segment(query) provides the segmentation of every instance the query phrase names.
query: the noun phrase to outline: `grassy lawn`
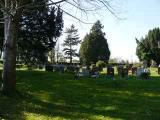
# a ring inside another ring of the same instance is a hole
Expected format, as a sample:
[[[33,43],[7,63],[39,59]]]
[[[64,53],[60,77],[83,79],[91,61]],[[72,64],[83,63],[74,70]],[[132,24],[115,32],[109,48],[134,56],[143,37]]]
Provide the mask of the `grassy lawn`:
[[[123,79],[116,77],[116,80],[105,79],[103,76],[97,79],[89,78],[82,78],[79,80],[73,80],[73,76],[67,74],[49,73],[41,71],[17,71],[17,91],[15,95],[10,97],[5,97],[0,94],[0,119],[19,120],[46,120],[55,119],[59,120],[64,119],[69,119],[78,120],[76,119],[107,120],[160,120],[160,80],[155,73],[151,78],[147,80],[138,80],[134,77],[130,77],[129,79]]]

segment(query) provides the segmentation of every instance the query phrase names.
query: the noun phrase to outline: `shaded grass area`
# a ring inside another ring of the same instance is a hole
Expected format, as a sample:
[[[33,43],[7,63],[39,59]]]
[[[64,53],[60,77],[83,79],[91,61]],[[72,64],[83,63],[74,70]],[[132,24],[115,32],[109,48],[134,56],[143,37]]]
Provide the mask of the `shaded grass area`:
[[[41,71],[17,71],[17,91],[14,96],[8,97],[0,95],[0,119],[19,120],[24,120],[22,119],[31,120],[66,119],[86,119],[97,120],[95,119],[117,120],[121,119],[126,120],[160,120],[160,80],[158,76],[153,76],[147,80],[142,80],[131,77],[124,79],[117,77],[116,76],[115,80],[107,79],[103,76],[97,79],[89,78],[82,78],[79,80],[73,80],[73,76],[68,74],[49,73]]]

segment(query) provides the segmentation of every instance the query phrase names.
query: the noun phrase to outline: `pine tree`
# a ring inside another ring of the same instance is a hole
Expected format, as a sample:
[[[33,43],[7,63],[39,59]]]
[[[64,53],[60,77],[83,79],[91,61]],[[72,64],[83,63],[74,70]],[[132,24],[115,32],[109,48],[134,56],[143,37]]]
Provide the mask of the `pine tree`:
[[[81,43],[81,40],[79,40],[78,29],[75,29],[74,25],[71,25],[71,27],[66,29],[65,33],[67,34],[66,39],[64,41],[63,45],[64,47],[63,52],[64,50],[66,57],[67,55],[66,59],[67,57],[70,61],[71,64],[72,62],[73,57],[77,57],[78,56],[77,49],[73,47],[76,46]]]
[[[102,32],[103,27],[100,21],[97,21],[93,26],[90,31],[90,33],[86,35],[81,45],[80,50],[80,58],[83,63],[89,65],[91,63],[95,63],[99,60],[105,61],[107,63],[109,59],[110,55],[110,51],[108,47],[107,39],[105,38],[105,34],[106,33]]]

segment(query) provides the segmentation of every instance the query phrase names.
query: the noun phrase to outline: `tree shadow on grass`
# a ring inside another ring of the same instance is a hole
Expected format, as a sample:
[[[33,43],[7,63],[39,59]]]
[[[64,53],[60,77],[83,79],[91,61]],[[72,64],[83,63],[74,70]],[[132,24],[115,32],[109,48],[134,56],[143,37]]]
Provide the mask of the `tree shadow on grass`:
[[[149,80],[136,80],[134,77],[130,79],[124,80],[119,80],[118,76],[115,80],[106,80],[102,78],[98,79],[86,78],[88,79],[82,79],[78,81],[72,80],[70,75],[55,75],[47,73],[36,72],[33,77],[25,77],[32,74],[24,71],[18,79],[18,93],[13,97],[8,98],[4,97],[0,98],[0,111],[2,114],[1,118],[10,119],[26,119],[30,117],[26,115],[34,114],[35,118],[39,119],[39,116],[43,116],[53,119],[57,117],[61,119],[107,119],[111,118],[116,119],[122,119],[126,120],[131,119],[147,120],[152,119],[156,120],[160,119],[160,108],[157,106],[160,106],[160,90],[159,88],[160,82],[157,77],[153,77]]]

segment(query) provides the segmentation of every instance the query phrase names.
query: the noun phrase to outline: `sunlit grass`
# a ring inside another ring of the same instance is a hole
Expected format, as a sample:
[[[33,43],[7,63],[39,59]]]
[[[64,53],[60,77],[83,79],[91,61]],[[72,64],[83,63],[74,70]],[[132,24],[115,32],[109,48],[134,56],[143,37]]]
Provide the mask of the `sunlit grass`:
[[[80,80],[74,80],[72,75],[67,74],[51,73],[46,72],[42,71],[35,71],[17,70],[17,91],[14,96],[8,97],[0,95],[0,119],[19,120],[53,120],[71,120],[69,119],[76,120],[78,119],[105,120],[159,120],[160,118],[160,101],[160,81],[159,77],[154,75],[149,79],[145,80],[137,79],[136,77],[132,76],[128,78],[119,78],[117,75],[114,80],[107,78],[107,80],[103,74],[99,79],[87,78],[80,78]]]

